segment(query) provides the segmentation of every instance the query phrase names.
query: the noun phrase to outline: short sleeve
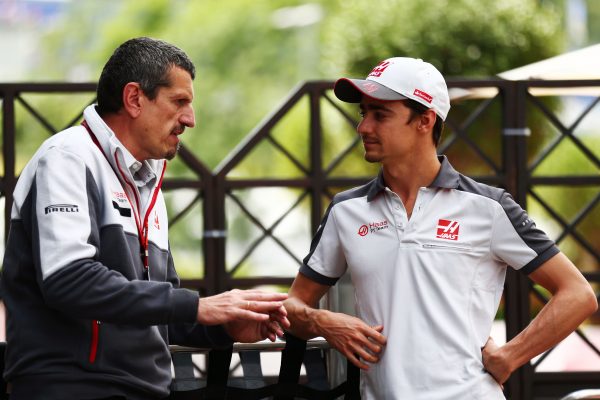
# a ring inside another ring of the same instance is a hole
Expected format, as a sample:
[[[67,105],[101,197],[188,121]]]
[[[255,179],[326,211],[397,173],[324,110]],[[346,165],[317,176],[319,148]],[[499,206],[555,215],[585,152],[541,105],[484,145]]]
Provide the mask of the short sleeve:
[[[310,252],[305,258],[302,266],[299,272],[318,283],[326,285],[334,285],[337,281],[345,272],[347,267],[345,257],[341,243],[335,218],[335,209],[333,205],[330,205],[312,241]]]
[[[504,192],[500,200],[494,216],[491,244],[491,249],[493,256],[514,268],[528,274],[532,272],[547,260],[559,252],[555,244],[543,231],[538,228],[534,222],[527,214],[513,199],[508,193]]]

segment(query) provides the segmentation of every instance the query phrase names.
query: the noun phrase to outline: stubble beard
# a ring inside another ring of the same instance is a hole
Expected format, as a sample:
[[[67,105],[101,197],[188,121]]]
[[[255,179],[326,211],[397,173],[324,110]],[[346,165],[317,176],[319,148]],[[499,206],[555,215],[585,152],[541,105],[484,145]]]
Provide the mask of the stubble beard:
[[[380,157],[376,155],[370,154],[367,152],[365,152],[364,157],[365,160],[370,163],[377,163],[381,161],[381,157]]]
[[[172,160],[180,150],[181,144],[179,141],[173,151],[169,151],[166,153],[164,158],[167,160]]]

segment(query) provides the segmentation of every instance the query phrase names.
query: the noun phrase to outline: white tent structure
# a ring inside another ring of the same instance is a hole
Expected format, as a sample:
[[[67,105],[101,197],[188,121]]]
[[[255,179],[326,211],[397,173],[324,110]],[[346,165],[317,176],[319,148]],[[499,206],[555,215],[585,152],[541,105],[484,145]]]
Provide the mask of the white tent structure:
[[[522,80],[600,80],[600,43],[591,46],[569,52],[537,62],[520,67],[497,74],[499,78],[515,81]],[[536,96],[551,95],[581,95],[600,96],[600,85],[595,87],[544,88],[536,87],[530,89],[531,93]],[[452,88],[450,92],[450,97],[455,100],[467,98],[483,98],[494,97],[497,93],[497,89],[493,88],[462,89]]]
[[[600,44],[590,46],[566,53],[498,74],[498,77],[509,80],[531,80],[535,79],[552,80],[573,80],[600,79]]]

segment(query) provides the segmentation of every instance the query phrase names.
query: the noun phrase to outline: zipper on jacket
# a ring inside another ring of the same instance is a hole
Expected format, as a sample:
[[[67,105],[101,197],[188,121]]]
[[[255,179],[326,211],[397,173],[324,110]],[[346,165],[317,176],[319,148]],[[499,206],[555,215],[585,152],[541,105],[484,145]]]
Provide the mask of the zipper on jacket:
[[[90,363],[94,363],[96,359],[99,339],[99,330],[101,322],[97,320],[93,320],[92,323],[92,333],[90,350],[89,357],[89,361]]]

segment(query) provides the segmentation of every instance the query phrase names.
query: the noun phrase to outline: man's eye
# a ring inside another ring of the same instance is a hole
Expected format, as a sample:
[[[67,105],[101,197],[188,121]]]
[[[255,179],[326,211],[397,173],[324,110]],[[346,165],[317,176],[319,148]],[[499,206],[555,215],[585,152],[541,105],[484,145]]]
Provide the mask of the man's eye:
[[[359,110],[359,114],[361,118],[364,118],[366,114],[366,112],[361,110],[360,112]]]

